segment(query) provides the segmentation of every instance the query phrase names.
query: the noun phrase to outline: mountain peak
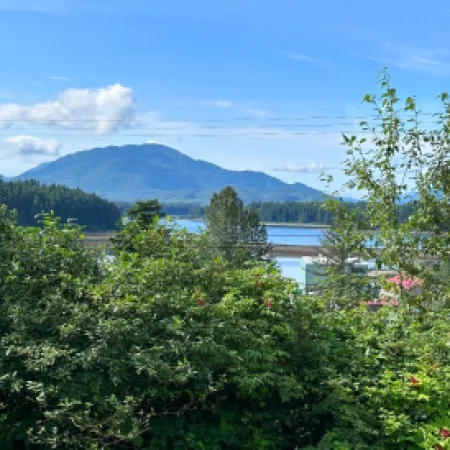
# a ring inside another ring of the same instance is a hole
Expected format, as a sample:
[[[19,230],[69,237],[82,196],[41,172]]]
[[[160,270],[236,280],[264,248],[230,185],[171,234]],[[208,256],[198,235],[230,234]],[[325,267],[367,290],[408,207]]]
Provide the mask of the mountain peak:
[[[218,191],[227,185],[232,185],[246,203],[254,201],[281,201],[290,200],[305,201],[323,199],[323,193],[301,183],[289,184],[262,172],[228,170],[209,162],[195,159],[177,150],[162,144],[146,143],[139,145],[110,146],[81,151],[64,156],[52,162],[43,164],[20,175],[19,179],[36,179],[43,183],[51,184],[55,183],[73,187],[78,187],[88,192],[94,192],[101,196],[114,201],[134,201],[140,199],[157,197],[163,202],[178,202],[206,204],[214,191]]]

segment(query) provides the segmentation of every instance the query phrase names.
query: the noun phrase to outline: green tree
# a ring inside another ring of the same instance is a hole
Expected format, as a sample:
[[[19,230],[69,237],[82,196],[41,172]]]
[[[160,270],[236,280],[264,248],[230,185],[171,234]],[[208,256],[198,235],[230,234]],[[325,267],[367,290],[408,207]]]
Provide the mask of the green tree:
[[[244,261],[254,259],[260,259],[268,255],[271,248],[267,241],[267,232],[265,227],[260,221],[258,214],[253,210],[244,208],[243,203],[236,192],[231,186],[227,186],[219,193],[214,193],[212,197],[209,205],[206,209],[206,215],[205,220],[207,228],[208,244],[227,260],[239,265]]]
[[[166,232],[167,228],[158,223],[160,218],[165,216],[161,209],[163,208],[158,199],[151,199],[153,200],[142,201],[138,201],[126,211],[127,218],[128,220],[121,224],[119,232],[111,240],[113,246],[113,250],[117,252],[124,251],[132,252],[135,251],[135,238],[141,231],[150,228],[154,228]]]
[[[363,224],[358,210],[349,208],[343,201],[333,198],[324,203],[324,208],[332,214],[332,224],[324,233],[321,243],[324,249],[325,271],[328,277],[321,285],[321,295],[328,298],[332,307],[353,306],[357,305],[363,297],[369,295],[368,280],[365,274],[360,274],[349,258],[362,258],[367,254],[366,249],[367,232],[363,230]]]
[[[152,200],[141,201],[137,201],[132,207],[127,210],[127,215],[130,220],[137,222],[140,227],[143,228],[153,225],[155,219],[158,219],[164,217],[163,206],[158,199],[150,199]]]
[[[364,136],[372,132],[372,137],[344,136],[344,143],[348,149],[345,170],[350,179],[346,187],[360,190],[365,196],[364,218],[368,228],[376,230],[365,237],[373,237],[378,249],[364,249],[377,263],[397,267],[403,279],[419,275],[423,281],[423,294],[414,298],[401,289],[399,307],[384,307],[376,313],[369,314],[365,306],[329,311],[324,304],[321,327],[328,336],[324,342],[328,357],[327,368],[329,375],[324,382],[324,400],[317,409],[329,412],[332,418],[323,437],[317,445],[317,449],[410,449],[449,448],[450,400],[447,386],[450,382],[450,354],[447,341],[450,328],[448,317],[448,284],[435,282],[440,278],[435,266],[428,267],[428,261],[440,261],[444,268],[449,258],[450,241],[447,231],[449,220],[448,174],[445,169],[449,157],[450,109],[446,94],[442,95],[444,113],[437,115],[437,130],[421,129],[416,100],[410,96],[402,106],[387,73],[383,72],[380,77],[381,95],[366,95],[365,102],[374,107],[376,116],[374,123],[361,123]],[[398,207],[411,190],[418,193],[408,219],[402,223]],[[341,230],[351,229],[352,220],[344,215]],[[337,235],[351,246],[352,241],[342,232]],[[324,299],[318,299],[319,306]]]

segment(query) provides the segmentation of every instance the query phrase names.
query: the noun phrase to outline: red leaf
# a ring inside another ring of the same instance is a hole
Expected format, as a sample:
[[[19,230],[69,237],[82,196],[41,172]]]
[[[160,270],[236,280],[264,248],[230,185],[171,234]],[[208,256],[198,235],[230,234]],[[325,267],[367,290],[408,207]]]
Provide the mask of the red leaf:
[[[198,305],[200,306],[204,306],[204,300],[201,298],[199,298],[198,301]]]
[[[434,450],[444,450],[444,448],[439,444],[435,444],[433,447]]]
[[[449,430],[445,428],[441,428],[440,432],[440,436],[446,438],[450,438],[450,432]]]
[[[417,379],[412,376],[410,376],[409,379],[411,384],[415,385],[420,384],[420,380]]]
[[[256,288],[261,288],[261,283],[259,280],[256,285],[258,287]]]
[[[265,301],[266,303],[267,308],[271,308],[272,307],[272,303],[269,297],[266,297]]]

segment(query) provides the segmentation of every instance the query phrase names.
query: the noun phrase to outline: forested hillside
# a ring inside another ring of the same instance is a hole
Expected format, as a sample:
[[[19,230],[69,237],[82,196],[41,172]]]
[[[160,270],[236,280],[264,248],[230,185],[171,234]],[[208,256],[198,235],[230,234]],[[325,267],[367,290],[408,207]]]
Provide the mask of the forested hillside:
[[[332,212],[325,209],[323,202],[258,202],[249,204],[248,208],[257,212],[262,221],[268,223],[288,223],[311,224],[319,224],[330,225],[332,222]],[[166,215],[173,216],[198,217],[204,217],[205,213],[205,207],[197,204],[186,204],[171,203],[163,205],[163,211]],[[413,201],[398,206],[397,214],[400,223],[404,223],[413,211],[414,205]],[[346,202],[347,207],[351,210],[356,210],[363,214],[366,204],[363,202]],[[134,205],[132,203],[120,202],[117,205],[122,214],[126,214],[127,209]]]
[[[268,222],[303,223],[331,225],[333,216],[331,211],[325,210],[323,202],[262,202],[258,203],[253,203],[248,206],[258,213],[262,221]],[[411,214],[414,208],[413,202],[399,205],[397,209],[397,216],[400,223],[404,223]],[[355,210],[363,216],[366,206],[366,202],[346,202],[346,205],[349,210]]]
[[[113,203],[103,199],[94,194],[88,194],[79,189],[72,189],[59,185],[42,185],[38,182],[33,180],[23,181],[3,181],[0,177],[0,203],[4,203],[10,209],[16,209],[18,224],[26,226],[34,226],[38,224],[36,216],[40,213],[52,211],[64,221],[71,218],[76,218],[79,225],[85,226],[87,230],[94,231],[112,230],[116,227],[121,215],[118,207]]]

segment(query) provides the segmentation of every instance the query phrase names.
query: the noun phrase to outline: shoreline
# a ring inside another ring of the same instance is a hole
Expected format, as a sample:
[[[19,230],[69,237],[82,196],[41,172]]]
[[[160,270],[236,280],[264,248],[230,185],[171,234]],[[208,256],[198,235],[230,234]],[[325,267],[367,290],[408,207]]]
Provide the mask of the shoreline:
[[[318,256],[325,251],[324,247],[320,246],[306,245],[291,245],[273,244],[271,254],[274,257],[293,257],[300,258],[306,256]]]
[[[330,228],[330,225],[323,224],[307,223],[285,222],[262,222],[263,225],[268,226],[274,227],[297,228],[307,228],[322,229],[326,229]],[[200,217],[175,216],[170,216],[175,220],[187,220],[195,222],[202,222],[204,219]]]

